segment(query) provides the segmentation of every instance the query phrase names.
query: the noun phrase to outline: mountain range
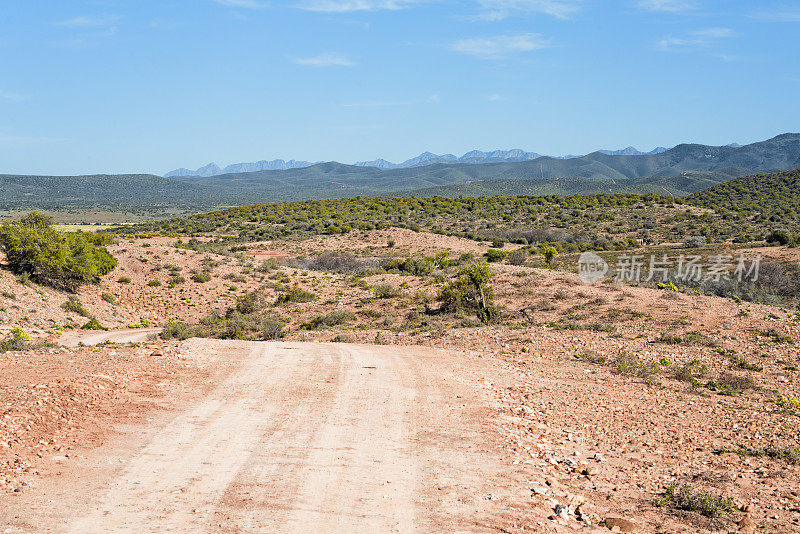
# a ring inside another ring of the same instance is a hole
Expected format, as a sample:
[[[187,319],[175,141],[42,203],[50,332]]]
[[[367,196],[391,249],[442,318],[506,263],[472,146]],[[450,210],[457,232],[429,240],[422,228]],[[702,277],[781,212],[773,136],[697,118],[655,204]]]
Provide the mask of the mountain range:
[[[159,210],[169,207],[200,211],[215,207],[297,200],[367,196],[537,194],[652,193],[684,196],[741,176],[800,168],[800,133],[786,133],[768,140],[740,147],[682,144],[662,152],[640,155],[594,153],[579,157],[564,159],[542,156],[531,160],[472,163],[473,155],[463,161],[447,163],[439,162],[404,168],[386,169],[329,162],[294,168],[175,178],[146,175],[38,176],[0,175],[0,208],[28,208],[113,207],[117,209],[145,208]]]
[[[250,163],[240,163],[228,165],[224,168],[220,168],[216,163],[210,163],[195,170],[180,168],[164,174],[165,178],[192,176],[208,177],[223,174],[251,172],[267,170],[284,170],[307,167],[313,165],[311,162],[291,160],[287,161],[280,159],[269,161],[264,160]]]
[[[455,163],[478,164],[497,162],[516,162],[533,160],[544,156],[535,152],[528,152],[520,149],[487,151],[472,150],[459,157],[449,153],[440,155],[429,152],[425,152],[401,163],[394,163],[381,158],[373,160],[356,162],[352,166],[365,167],[372,167],[386,170],[411,168],[441,163],[450,164]],[[196,176],[207,177],[225,174],[251,172],[266,170],[284,170],[308,167],[316,164],[306,161],[276,159],[271,161],[264,160],[255,162],[231,164],[223,168],[212,162],[195,170],[180,168],[163,174],[166,178]],[[630,146],[620,150],[599,150],[598,152],[609,155],[649,155],[661,153],[669,149],[662,147],[658,147],[649,152],[642,152]],[[558,159],[571,159],[579,156],[568,155],[554,157]]]

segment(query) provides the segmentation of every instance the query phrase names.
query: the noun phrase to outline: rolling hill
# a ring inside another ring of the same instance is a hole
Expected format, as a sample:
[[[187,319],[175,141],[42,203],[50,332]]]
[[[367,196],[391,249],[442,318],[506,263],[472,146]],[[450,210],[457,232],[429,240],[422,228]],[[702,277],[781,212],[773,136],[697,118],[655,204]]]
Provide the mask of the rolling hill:
[[[383,169],[328,162],[300,168],[178,178],[164,178],[153,175],[100,175],[67,177],[0,175],[0,207],[11,208],[90,206],[94,207],[161,206],[187,207],[199,211],[212,207],[297,200],[363,196],[491,194],[655,193],[684,196],[740,176],[800,167],[800,134],[784,134],[769,140],[741,147],[682,144],[664,152],[642,155],[615,155],[598,152],[571,159],[544,157],[526,161],[473,164],[468,163],[436,164],[399,169]]]
[[[687,202],[703,207],[766,215],[771,215],[777,222],[783,216],[796,220],[800,211],[800,168],[794,171],[749,176],[737,178],[691,195],[687,198]]]

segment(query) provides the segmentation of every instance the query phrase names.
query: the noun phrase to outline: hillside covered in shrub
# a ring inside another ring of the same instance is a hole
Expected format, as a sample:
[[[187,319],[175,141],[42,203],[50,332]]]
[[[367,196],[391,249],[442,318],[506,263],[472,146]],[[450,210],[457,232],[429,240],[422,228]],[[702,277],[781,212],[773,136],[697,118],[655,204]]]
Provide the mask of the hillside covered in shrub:
[[[800,168],[791,171],[776,173],[761,174],[737,178],[689,196],[686,201],[692,204],[720,211],[728,210],[760,216],[774,222],[796,222],[800,213]]]

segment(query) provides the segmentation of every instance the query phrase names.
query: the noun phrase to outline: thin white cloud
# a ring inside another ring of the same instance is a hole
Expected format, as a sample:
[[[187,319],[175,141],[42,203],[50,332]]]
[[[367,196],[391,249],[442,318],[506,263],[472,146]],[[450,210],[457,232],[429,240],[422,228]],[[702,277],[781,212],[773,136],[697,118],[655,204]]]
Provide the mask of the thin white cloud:
[[[100,17],[82,16],[78,16],[76,17],[57,22],[55,24],[59,26],[81,28],[92,28],[113,26],[119,19],[119,17],[113,16]]]
[[[15,102],[20,102],[28,99],[28,95],[18,94],[20,93],[11,92],[0,89],[0,100]]]
[[[480,18],[493,21],[504,19],[515,13],[530,12],[546,14],[561,19],[567,19],[582,9],[585,0],[478,0],[485,11],[480,16]]]
[[[312,0],[297,5],[296,7],[303,10],[315,12],[336,13],[344,13],[362,11],[395,10],[405,9],[415,3],[417,0]]]
[[[316,56],[303,58],[294,58],[292,61],[297,64],[305,66],[320,67],[345,66],[353,66],[357,63],[343,55],[332,53],[324,53]]]
[[[699,5],[696,1],[688,0],[638,0],[637,5],[640,9],[657,12],[680,13],[693,11],[698,9]]]
[[[736,33],[732,30],[728,28],[706,28],[708,29],[699,30],[692,33],[699,38],[703,38],[718,39],[727,38],[736,36]]]
[[[786,22],[791,23],[796,22],[800,22],[800,4],[789,5],[783,4],[765,8],[752,14],[750,18],[765,22]]]
[[[702,30],[694,31],[680,37],[667,37],[661,40],[657,44],[657,48],[663,51],[670,51],[689,50],[708,47],[718,40],[735,37],[737,35],[733,30],[726,28],[708,28]]]
[[[267,7],[267,4],[254,0],[213,0],[218,4],[227,7],[246,9],[263,9]]]
[[[498,94],[492,94],[488,96],[487,99],[488,100],[493,102],[502,100],[502,95]]]
[[[485,38],[475,38],[459,40],[450,45],[450,50],[485,59],[498,59],[512,54],[528,52],[550,47],[550,42],[539,34],[529,33],[516,35],[503,35]]]

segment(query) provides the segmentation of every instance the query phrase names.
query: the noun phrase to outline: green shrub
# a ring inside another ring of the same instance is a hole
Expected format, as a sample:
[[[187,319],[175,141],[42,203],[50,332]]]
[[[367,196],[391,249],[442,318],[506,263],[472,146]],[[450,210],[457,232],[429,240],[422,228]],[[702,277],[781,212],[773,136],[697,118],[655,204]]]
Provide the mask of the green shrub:
[[[168,285],[171,289],[172,288],[178,285],[183,284],[186,280],[183,276],[176,274],[169,278]]]
[[[92,317],[91,319],[84,324],[81,328],[85,330],[101,330],[105,331],[109,329],[102,326],[96,318]]]
[[[211,275],[208,271],[194,270],[192,276],[192,280],[198,283],[203,283],[207,282],[211,280]]]
[[[738,395],[747,389],[752,389],[756,387],[755,383],[752,378],[746,376],[742,376],[726,372],[722,372],[717,378],[706,383],[705,387],[713,391],[720,395],[733,396]]]
[[[101,295],[102,300],[103,300],[113,305],[117,305],[117,300],[115,296],[109,293],[105,292],[104,291]]]
[[[264,340],[275,340],[283,337],[287,334],[284,329],[285,323],[279,319],[271,316],[267,316],[262,319],[260,327],[261,338]]]
[[[189,324],[179,320],[170,320],[163,328],[160,334],[161,339],[166,340],[174,339],[181,340],[189,339],[189,338],[194,337],[194,328]]]
[[[153,279],[153,280],[148,281],[147,285],[150,287],[158,287],[162,285],[161,281],[157,279]]]
[[[760,334],[771,339],[774,343],[778,343],[793,344],[794,342],[792,338],[772,328],[773,329],[759,331],[759,335]]]
[[[121,284],[129,284],[131,283],[131,279],[130,278],[126,276],[121,276],[123,277],[118,278],[117,282]]]
[[[674,378],[681,381],[695,384],[697,379],[704,377],[707,373],[708,369],[706,365],[697,360],[692,360],[686,363],[681,366],[674,369],[673,374]]]
[[[347,323],[355,318],[355,316],[352,312],[344,311],[335,311],[325,314],[319,315],[300,325],[301,328],[307,330],[315,330],[324,327],[328,327],[346,324]]]
[[[789,232],[785,229],[776,229],[766,235],[765,240],[768,244],[784,246],[788,244],[792,241],[792,237]]]
[[[131,329],[149,328],[153,325],[152,324],[149,320],[142,318],[139,323],[128,324],[127,327]]]
[[[331,342],[338,343],[353,343],[353,339],[352,337],[345,334],[337,334],[331,341]]]
[[[83,317],[89,318],[91,315],[84,307],[80,301],[74,296],[70,296],[67,301],[62,304],[62,309],[75,313]]]
[[[28,346],[28,344],[31,339],[29,335],[21,328],[13,328],[9,334],[9,337],[4,340],[0,341],[0,352],[25,350]]]
[[[553,246],[545,246],[541,248],[541,252],[545,260],[546,266],[553,266],[555,258],[558,254],[558,250]]]
[[[382,284],[371,288],[376,298],[383,299],[395,298],[400,295],[400,291],[396,288],[390,285],[386,284]]]
[[[689,485],[684,485],[679,487],[671,486],[666,488],[663,498],[656,502],[657,505],[662,506],[666,504],[670,504],[679,510],[688,511],[694,511],[708,517],[715,518],[726,515],[734,511],[735,507],[733,498],[715,495],[703,490],[693,490]]]
[[[509,253],[505,251],[492,248],[487,251],[484,256],[488,262],[499,262],[506,258]]]
[[[425,258],[417,259],[411,257],[407,258],[390,260],[382,265],[384,270],[392,272],[397,272],[419,276],[424,276],[430,274],[433,268],[434,262],[434,258]]]
[[[316,299],[316,295],[313,293],[302,289],[298,286],[294,286],[278,295],[275,305],[280,305],[294,302],[303,303],[312,301]]]
[[[602,365],[607,362],[607,358],[591,350],[588,350],[582,353],[577,353],[573,356],[577,359],[591,363],[596,364]]]
[[[489,324],[497,315],[497,310],[494,304],[494,293],[488,282],[495,275],[490,267],[484,263],[475,262],[460,271],[457,279],[443,287],[436,298],[441,302],[440,311],[454,313],[462,310],[473,311],[483,324]]]
[[[641,360],[635,355],[626,351],[622,351],[612,363],[612,373],[627,375],[638,377],[648,381],[652,381],[655,375],[659,374],[659,365],[655,362],[646,362]]]
[[[52,218],[33,212],[15,222],[6,222],[0,225],[0,247],[5,252],[10,269],[17,275],[27,274],[37,283],[73,292],[82,284],[99,282],[100,277],[112,271],[117,266],[117,261],[104,246],[108,241],[107,236],[85,233],[64,233],[56,231],[52,226]]]

